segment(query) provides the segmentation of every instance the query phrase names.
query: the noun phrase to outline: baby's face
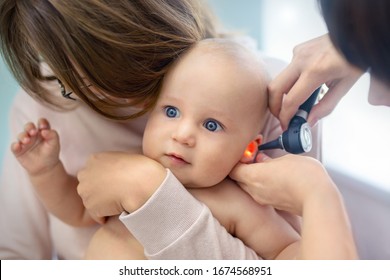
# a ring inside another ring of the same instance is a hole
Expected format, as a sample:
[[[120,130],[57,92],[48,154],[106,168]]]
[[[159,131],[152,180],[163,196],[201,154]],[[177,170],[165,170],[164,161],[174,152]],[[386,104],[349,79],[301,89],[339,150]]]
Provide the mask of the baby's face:
[[[183,57],[170,71],[165,79],[158,102],[151,114],[144,133],[143,144],[143,150],[145,155],[156,160],[171,170],[178,179],[187,187],[205,187],[212,186],[223,180],[241,158],[248,143],[256,137],[259,131],[259,124],[264,114],[266,98],[262,96],[265,88],[264,81],[250,69],[243,68],[239,69],[225,57],[216,56],[194,49]]]

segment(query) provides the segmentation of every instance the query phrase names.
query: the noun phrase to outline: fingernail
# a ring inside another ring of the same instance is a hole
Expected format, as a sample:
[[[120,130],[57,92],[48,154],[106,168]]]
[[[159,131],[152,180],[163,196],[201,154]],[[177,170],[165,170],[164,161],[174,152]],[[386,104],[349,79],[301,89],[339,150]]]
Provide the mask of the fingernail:
[[[30,139],[29,137],[25,137],[22,139],[22,143],[25,144],[29,143]]]

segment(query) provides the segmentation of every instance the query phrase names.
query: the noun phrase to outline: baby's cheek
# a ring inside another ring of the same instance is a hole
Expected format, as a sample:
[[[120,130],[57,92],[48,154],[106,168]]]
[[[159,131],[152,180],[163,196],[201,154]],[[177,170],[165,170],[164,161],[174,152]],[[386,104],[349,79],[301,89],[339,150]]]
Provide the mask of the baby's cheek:
[[[222,161],[215,161],[211,160],[202,168],[204,174],[208,174],[205,177],[208,182],[208,186],[212,186],[218,184],[228,176],[233,167],[231,164],[226,164],[226,162]]]

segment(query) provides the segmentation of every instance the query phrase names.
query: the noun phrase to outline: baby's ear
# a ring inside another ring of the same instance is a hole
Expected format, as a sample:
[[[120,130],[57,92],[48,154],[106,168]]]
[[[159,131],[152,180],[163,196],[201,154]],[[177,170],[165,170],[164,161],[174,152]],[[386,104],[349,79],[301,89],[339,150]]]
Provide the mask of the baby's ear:
[[[260,134],[258,134],[254,140],[253,140],[249,143],[240,160],[241,163],[252,163],[254,160],[258,152],[258,146],[261,145],[263,138],[264,137]]]

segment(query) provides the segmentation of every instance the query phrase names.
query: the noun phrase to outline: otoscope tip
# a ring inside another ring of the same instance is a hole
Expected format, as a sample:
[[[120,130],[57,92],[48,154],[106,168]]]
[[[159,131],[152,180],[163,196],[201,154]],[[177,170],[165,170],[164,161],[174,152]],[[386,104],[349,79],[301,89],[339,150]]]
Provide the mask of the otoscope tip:
[[[281,137],[278,137],[278,138],[274,140],[261,145],[257,148],[260,150],[278,149],[284,149],[283,144],[281,140]]]

